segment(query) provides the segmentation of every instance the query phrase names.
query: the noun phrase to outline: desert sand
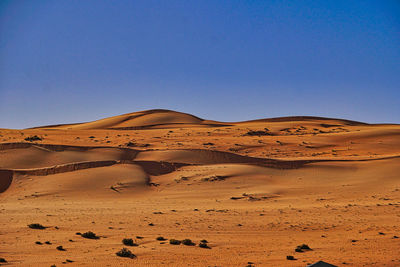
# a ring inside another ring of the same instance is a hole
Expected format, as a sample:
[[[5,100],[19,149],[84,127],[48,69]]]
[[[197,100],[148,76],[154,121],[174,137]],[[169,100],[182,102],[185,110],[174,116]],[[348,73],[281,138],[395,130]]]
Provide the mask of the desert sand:
[[[400,266],[400,145],[400,125],[388,124],[370,124],[347,120],[312,117],[288,117],[239,122],[221,122],[202,119],[192,115],[168,110],[148,110],[102,119],[94,122],[46,126],[22,130],[0,129],[0,258],[4,258],[9,266],[293,266],[304,266],[321,260],[339,266]],[[192,239],[194,246],[169,244],[170,239]],[[133,258],[117,257],[116,252],[125,247],[137,256]],[[87,239],[77,233],[94,232],[100,239]],[[121,243],[123,238],[131,238],[139,246],[128,246]],[[296,247],[305,243],[312,249],[295,252]],[[32,229],[27,226],[33,223],[42,224],[46,229]],[[208,240],[208,248],[199,247],[200,240]],[[293,256],[295,260],[288,260],[286,256]],[[161,236],[168,240],[156,240]]]

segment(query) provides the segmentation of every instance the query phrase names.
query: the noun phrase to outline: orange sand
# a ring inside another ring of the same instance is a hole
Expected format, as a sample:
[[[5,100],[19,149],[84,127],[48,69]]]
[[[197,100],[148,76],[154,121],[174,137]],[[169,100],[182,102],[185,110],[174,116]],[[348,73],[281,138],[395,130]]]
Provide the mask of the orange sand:
[[[8,265],[25,266],[61,266],[63,262],[71,266],[246,266],[303,266],[321,260],[340,266],[400,266],[400,238],[393,238],[400,235],[400,125],[385,125],[367,124],[344,120],[312,117],[291,117],[232,123],[206,120],[187,114],[164,110],[153,110],[127,114],[87,123],[41,127],[23,130],[0,129],[0,257],[8,260]],[[197,246],[170,245],[168,241],[156,241],[157,236],[178,239],[191,238]],[[123,247],[130,249],[138,258],[133,259],[117,257],[115,253]],[[92,231],[102,238],[96,240],[85,239],[74,233]],[[136,240],[139,246],[127,247],[121,243],[122,238],[144,237]],[[308,244],[313,250],[301,253],[293,251],[297,245]],[[41,230],[27,228],[29,223],[40,223],[48,228]],[[199,248],[198,243],[203,239],[208,240],[211,249]],[[43,139],[29,142],[24,139],[36,135]],[[290,261],[285,258],[290,254],[298,260]],[[67,251],[56,250],[61,244]]]

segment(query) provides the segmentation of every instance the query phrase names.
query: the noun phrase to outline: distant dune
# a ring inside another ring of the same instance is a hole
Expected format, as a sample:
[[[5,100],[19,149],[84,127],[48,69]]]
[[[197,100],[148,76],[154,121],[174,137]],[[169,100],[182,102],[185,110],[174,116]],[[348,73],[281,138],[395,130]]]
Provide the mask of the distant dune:
[[[130,113],[103,119],[91,122],[68,124],[52,125],[36,127],[32,129],[42,129],[46,128],[59,129],[84,130],[97,129],[131,130],[138,129],[145,129],[156,128],[160,129],[165,128],[194,127],[210,127],[215,126],[219,127],[224,126],[246,124],[252,123],[275,122],[313,121],[331,122],[330,126],[341,125],[366,125],[366,123],[348,120],[318,117],[306,116],[297,116],[261,119],[239,122],[221,122],[209,120],[205,120],[190,114],[168,110],[158,109],[149,110]]]
[[[222,123],[204,120],[193,115],[169,110],[156,109],[150,110],[130,113],[85,123],[81,123],[60,125],[53,125],[38,127],[34,127],[37,128],[70,129],[78,130],[101,129],[109,129],[122,130],[150,128],[167,128],[180,127],[184,126],[188,127],[195,126],[202,127],[217,125],[225,125]]]

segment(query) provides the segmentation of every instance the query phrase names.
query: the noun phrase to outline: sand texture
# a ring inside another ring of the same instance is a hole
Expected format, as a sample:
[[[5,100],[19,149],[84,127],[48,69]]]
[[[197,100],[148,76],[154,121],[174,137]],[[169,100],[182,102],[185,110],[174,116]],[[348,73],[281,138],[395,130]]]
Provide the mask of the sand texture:
[[[38,127],[24,130],[0,129],[0,258],[7,260],[6,266],[176,266],[304,266],[321,260],[339,266],[400,266],[400,163],[400,124],[370,124],[347,120],[312,117],[288,117],[239,122],[221,122],[202,119],[192,115],[168,110],[149,110],[121,115],[92,122]],[[191,239],[196,245],[170,245],[170,239]],[[118,257],[115,253],[123,248],[129,249],[136,257],[132,258]],[[87,239],[77,233],[95,232],[99,239]],[[123,238],[132,238],[137,246],[122,245]],[[312,250],[295,251],[296,247],[306,243]],[[33,223],[42,224],[46,229],[32,229],[27,226]],[[199,247],[200,240],[208,240],[208,248]],[[293,256],[296,260],[288,260],[286,256]],[[167,240],[156,240],[162,236]]]

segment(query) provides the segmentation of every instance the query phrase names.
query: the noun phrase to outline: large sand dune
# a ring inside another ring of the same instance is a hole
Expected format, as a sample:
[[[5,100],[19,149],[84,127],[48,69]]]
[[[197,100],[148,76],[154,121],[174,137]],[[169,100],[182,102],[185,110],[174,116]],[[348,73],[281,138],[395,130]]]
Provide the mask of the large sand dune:
[[[302,266],[321,260],[340,266],[399,266],[400,230],[400,126],[392,124],[369,124],[348,120],[301,116],[264,119],[241,122],[220,122],[202,119],[192,115],[168,110],[149,110],[102,119],[94,122],[47,126],[22,130],[0,129],[0,257],[5,258],[11,266],[45,266],[66,264],[77,266],[253,266]],[[201,239],[208,239],[211,250],[196,246],[174,245],[155,239],[159,236],[178,239],[190,238],[198,244]],[[138,257],[134,259],[116,257],[115,252],[125,246],[120,242],[124,238],[136,238],[139,247],[127,247]],[[75,232],[94,231],[102,237],[98,240],[83,239]],[[306,242],[313,250],[295,253],[296,246]],[[40,223],[49,228],[42,230],[29,229],[26,225],[31,223]],[[287,260],[285,256],[294,256],[297,260]],[[56,250],[61,244],[67,251]]]
[[[308,116],[295,116],[274,118],[262,119],[240,122],[220,122],[202,119],[193,115],[170,110],[156,109],[130,113],[102,119],[90,122],[69,124],[52,125],[37,127],[34,129],[44,128],[78,130],[101,129],[114,129],[125,130],[134,129],[165,128],[196,127],[204,127],[238,125],[243,125],[257,123],[280,122],[287,122],[292,123],[298,121],[302,122],[306,121],[322,123],[326,127],[332,127],[344,125],[352,126],[367,125],[366,123],[348,120]]]
[[[187,126],[201,126],[224,125],[221,123],[211,121],[207,121],[192,115],[184,113],[167,110],[157,109],[159,110],[150,110],[125,114],[91,122],[83,123],[60,125],[54,125],[39,127],[40,128],[65,129],[87,130],[90,129],[116,129],[123,130],[153,128],[169,128]]]

